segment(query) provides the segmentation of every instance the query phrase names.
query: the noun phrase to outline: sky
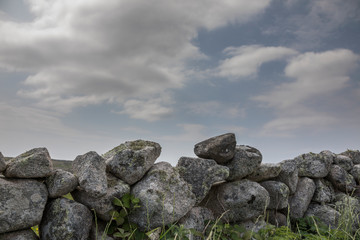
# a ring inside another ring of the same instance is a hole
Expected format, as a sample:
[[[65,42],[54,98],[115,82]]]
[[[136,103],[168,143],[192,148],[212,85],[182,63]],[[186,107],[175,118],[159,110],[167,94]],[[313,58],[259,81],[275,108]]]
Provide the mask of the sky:
[[[180,1],[158,0],[0,0],[0,150],[4,156],[16,156],[35,147],[47,147],[52,158],[70,160],[91,150],[101,154],[126,141],[141,139],[158,142],[162,147],[162,153],[158,160],[176,165],[178,159],[183,156],[194,157],[193,148],[196,143],[211,137],[230,132],[235,133],[238,145],[249,145],[260,150],[264,162],[274,163],[293,158],[303,153],[327,150],[337,153],[350,149],[360,149],[360,0],[197,0],[184,0]]]

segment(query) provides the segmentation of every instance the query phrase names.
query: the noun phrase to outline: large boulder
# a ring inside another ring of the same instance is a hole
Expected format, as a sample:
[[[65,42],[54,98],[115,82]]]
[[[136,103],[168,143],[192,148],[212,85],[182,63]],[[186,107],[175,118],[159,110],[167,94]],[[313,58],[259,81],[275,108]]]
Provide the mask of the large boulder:
[[[222,184],[211,190],[208,198],[204,199],[202,204],[209,208],[214,213],[215,217],[220,217],[223,213],[225,221],[234,222],[240,222],[248,220],[263,214],[268,205],[270,201],[269,194],[261,185],[255,182],[245,179],[237,181]]]
[[[27,230],[22,230],[6,233],[0,234],[0,239],[3,240],[37,240],[39,239],[37,235],[30,229],[25,229]]]
[[[224,182],[229,175],[229,169],[224,166],[218,165],[214,160],[197,158],[181,157],[178,162],[177,167],[179,171],[180,175],[186,182],[192,186],[192,191],[196,197],[196,203],[200,203],[205,197],[208,193],[210,189],[214,184]]]
[[[357,183],[360,184],[360,164],[355,164],[357,165],[354,165],[351,171],[350,172],[350,173],[354,178]]]
[[[235,150],[235,154],[233,158],[226,164],[224,165],[228,167],[230,171],[230,176],[229,174],[228,180],[231,181],[239,180],[253,173],[260,165],[262,161],[262,155],[259,150],[253,147],[242,145],[238,145]]]
[[[56,199],[50,200],[46,206],[41,224],[39,226],[39,231],[41,240],[63,240],[65,239],[88,240],[89,235],[92,224],[92,215],[89,209],[85,206],[81,204],[71,200],[64,198],[58,198]]]
[[[203,141],[196,144],[194,148],[194,152],[198,157],[208,159],[212,159],[221,164],[228,162],[229,160],[233,158],[235,151],[236,142],[235,135],[232,133],[228,133],[219,136],[213,137]]]
[[[305,217],[312,216],[318,217],[323,223],[334,228],[336,228],[340,217],[340,213],[334,209],[327,205],[322,205],[314,203],[311,203],[308,207],[308,208],[304,215]]]
[[[295,160],[297,163],[298,169],[298,173],[299,177],[321,178],[325,177],[329,173],[332,162],[333,164],[334,155],[336,155],[328,151],[322,151],[322,152],[318,154],[312,153],[303,154],[295,158]]]
[[[6,164],[5,159],[1,152],[0,153],[0,173],[4,171],[6,168]]]
[[[179,220],[178,224],[183,226],[186,229],[193,229],[199,232],[203,232],[204,230],[206,221],[210,220],[214,220],[214,216],[211,210],[207,208],[203,207],[194,207],[182,218]],[[201,237],[193,235],[194,234],[189,234],[188,237],[189,240],[198,240],[202,239]]]
[[[335,188],[343,192],[350,193],[354,190],[355,190],[356,184],[354,177],[339,166],[334,164],[331,168],[330,172],[327,178],[328,178]]]
[[[0,233],[26,229],[39,224],[47,201],[48,192],[44,184],[35,180],[15,179],[8,179],[0,178]]]
[[[295,194],[291,197],[289,201],[290,213],[290,217],[293,219],[298,219],[303,217],[310,203],[316,188],[316,186],[313,180],[309,178],[305,177],[304,177],[299,180]]]
[[[106,195],[99,197],[94,197],[87,193],[87,192],[80,189],[77,189],[71,193],[74,199],[75,200],[85,205],[90,209],[94,209],[96,211],[97,217],[105,221],[110,221],[112,216],[111,213],[112,211],[116,210],[113,202],[115,198],[121,199],[125,194],[130,192],[130,186],[121,180],[108,173],[107,178],[108,186]]]
[[[149,141],[139,140],[126,142],[116,147],[103,155],[106,160],[107,167],[107,171],[131,185],[135,183],[141,179],[145,174],[153,165],[156,160],[160,155],[161,151],[161,146],[157,143]]]
[[[353,167],[354,166],[353,162],[350,157],[349,157],[345,155],[337,154],[334,159],[334,164],[335,164],[341,167],[346,171],[350,171]]]
[[[77,156],[73,163],[73,170],[75,175],[79,181],[79,187],[90,195],[94,197],[99,197],[104,196],[107,192],[106,164],[104,159],[95,152],[91,151],[85,154]]]
[[[276,178],[280,174],[281,170],[281,168],[279,164],[267,163],[263,163],[251,174],[248,177],[247,175],[247,179],[257,182],[260,182]]]
[[[294,194],[296,190],[298,182],[298,170],[296,162],[293,160],[285,160],[279,163],[281,170],[278,176],[275,180],[278,181],[285,183],[289,188],[290,192],[290,194]]]
[[[339,154],[344,155],[350,157],[350,158],[353,162],[353,164],[360,164],[360,151],[358,150],[348,150],[342,153]]]
[[[265,188],[268,192],[270,197],[270,201],[268,207],[266,208],[271,209],[283,209],[288,207],[288,199],[290,191],[287,185],[281,182],[275,181],[270,181],[272,180],[268,181],[265,181],[260,183],[261,186]]]
[[[68,193],[73,191],[78,185],[78,181],[77,177],[73,174],[69,172],[65,171],[61,169],[57,169],[55,170],[54,170],[53,174],[46,179],[45,183],[47,186],[50,198],[55,198],[60,197],[67,194]]]
[[[46,177],[52,174],[53,166],[48,150],[45,148],[35,148],[20,155],[10,160],[4,173],[4,176],[11,178],[39,178]]]
[[[312,200],[313,201],[321,204],[328,203],[332,202],[335,198],[335,192],[331,182],[328,181],[324,179],[314,179],[314,180],[316,187]]]
[[[177,169],[172,167],[169,163],[163,162],[159,162],[153,166],[139,182],[132,186],[131,193],[134,197],[139,198],[141,207],[134,210],[129,216],[130,221],[135,223],[139,226],[141,230],[149,230],[175,222],[185,215],[195,204],[196,198],[192,191],[191,186],[186,181],[181,178]]]

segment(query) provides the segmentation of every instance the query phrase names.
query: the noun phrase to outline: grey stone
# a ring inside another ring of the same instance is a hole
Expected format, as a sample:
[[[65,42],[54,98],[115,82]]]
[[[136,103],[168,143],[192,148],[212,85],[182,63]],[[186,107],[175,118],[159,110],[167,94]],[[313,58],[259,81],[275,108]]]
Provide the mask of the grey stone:
[[[334,209],[327,205],[322,205],[314,203],[310,203],[306,212],[304,215],[305,217],[312,216],[318,217],[323,223],[334,228],[336,228],[340,217],[340,213]]]
[[[107,178],[108,186],[106,195],[99,197],[94,197],[87,193],[87,192],[80,189],[77,189],[71,193],[75,201],[79,202],[92,209],[96,210],[97,217],[105,221],[110,221],[112,216],[111,215],[112,211],[116,210],[113,202],[115,198],[121,199],[121,197],[130,192],[130,186],[121,180],[115,177],[108,173]]]
[[[248,177],[247,175],[247,179],[254,181],[259,182],[276,178],[280,174],[281,170],[281,168],[279,164],[267,163],[263,163],[251,174]]]
[[[193,229],[199,232],[203,232],[203,231],[205,227],[205,221],[210,220],[214,220],[214,216],[211,210],[207,208],[203,207],[194,207],[182,218],[179,220],[178,225],[182,225],[187,229]],[[201,238],[202,237],[196,236],[192,235],[194,234],[189,234],[188,236],[189,240],[200,240]]]
[[[328,178],[335,188],[343,192],[350,193],[355,189],[356,183],[354,177],[339,166],[334,164],[331,168]]]
[[[225,180],[229,175],[229,170],[227,167],[219,165],[213,160],[209,159],[193,158],[185,157],[181,157],[178,162],[177,167],[179,171],[180,175],[186,182],[192,186],[192,191],[196,197],[196,203],[200,203],[205,197],[208,193],[211,187],[215,184],[221,182],[225,182]]]
[[[288,206],[288,199],[290,191],[287,185],[281,182],[275,181],[265,181],[260,183],[261,186],[265,188],[268,192],[270,197],[270,201],[268,207],[266,208],[271,209],[280,209],[287,208]]]
[[[3,240],[37,240],[39,239],[35,233],[30,229],[26,229],[28,230],[22,230],[6,233],[0,234],[0,239]]]
[[[7,168],[4,173],[4,176],[11,178],[40,178],[49,176],[52,172],[53,168],[52,162],[49,154],[46,148],[35,148],[20,155],[12,159],[8,163]]]
[[[277,227],[286,226],[288,225],[287,218],[284,214],[275,210],[267,210],[267,221],[271,224]]]
[[[224,212],[224,220],[231,222],[240,222],[248,220],[263,214],[270,201],[269,194],[261,185],[255,182],[245,179],[237,181],[225,183],[218,186],[212,189],[209,194],[208,198],[204,199],[202,204],[206,207],[213,211],[215,217],[220,217]]]
[[[357,183],[360,184],[360,164],[356,164],[355,166],[354,164],[352,171],[351,169],[350,173],[354,178]]]
[[[77,176],[79,181],[79,187],[90,195],[94,197],[99,197],[104,196],[107,192],[107,186],[106,167],[105,160],[94,151],[91,151],[85,154],[77,156],[73,163],[73,168],[75,176]]]
[[[246,220],[248,221],[241,222],[239,225],[244,227],[246,231],[250,231],[254,233],[256,233],[260,231],[260,230],[265,228],[267,224],[266,223],[264,220],[256,220],[255,222],[252,220]]]
[[[50,198],[55,198],[60,197],[67,194],[68,193],[73,191],[78,185],[78,181],[77,177],[73,174],[69,172],[60,169],[56,169],[51,176],[47,177],[45,183],[47,186]]]
[[[141,230],[148,230],[175,222],[185,215],[195,204],[196,198],[191,189],[191,186],[181,178],[177,169],[172,167],[169,163],[163,162],[159,162],[152,167],[141,180],[134,185],[131,190],[131,194],[137,198],[139,198],[141,207],[134,210],[129,216],[130,221],[135,223],[139,226]]]
[[[39,226],[39,231],[41,240],[88,240],[88,239],[92,224],[92,215],[89,209],[85,206],[81,204],[71,200],[64,198],[58,198],[52,200],[47,203],[41,223]]]
[[[339,154],[344,155],[350,157],[353,162],[353,164],[360,164],[360,151],[358,150],[348,150],[342,153]]]
[[[334,164],[335,164],[341,167],[346,171],[350,171],[353,167],[354,165],[350,157],[344,155],[336,154],[334,160]]]
[[[285,160],[279,163],[281,170],[278,176],[275,180],[278,181],[285,183],[289,188],[290,192],[290,194],[294,194],[296,190],[298,182],[298,170],[296,162],[293,160]]]
[[[229,181],[239,180],[253,173],[260,165],[262,160],[262,156],[259,150],[250,146],[238,145],[235,150],[235,154],[233,158],[226,164],[224,165],[227,166],[230,170],[230,174],[228,178]]]
[[[331,182],[328,181],[324,179],[314,179],[314,180],[316,187],[314,195],[312,199],[312,201],[316,202],[321,204],[328,203],[332,202],[335,198],[335,194],[334,189],[331,183]]]
[[[360,201],[356,198],[340,192],[336,194],[335,201],[334,205],[336,210],[341,214],[341,217],[343,221],[348,221],[345,223],[352,223],[353,232],[354,231],[355,231],[359,228],[360,224]]]
[[[225,163],[232,159],[234,157],[235,151],[236,142],[235,135],[232,133],[228,133],[222,135],[216,136],[203,141],[196,144],[194,148],[194,152],[198,157],[208,159],[212,159],[221,164]]]
[[[299,177],[321,178],[325,177],[329,173],[330,169],[332,163],[335,155],[328,151],[322,151],[322,152],[318,154],[312,153],[303,154],[295,158],[298,168],[298,173]]]
[[[14,231],[29,228],[39,224],[41,220],[43,211],[45,207],[48,195],[48,193],[45,185],[35,180],[15,179],[6,179],[0,178],[0,233]]]
[[[161,146],[157,143],[149,141],[139,140],[126,142],[116,147],[103,155],[106,160],[107,170],[113,174],[127,183],[131,185],[135,183],[141,179],[145,174],[153,165],[156,160],[160,156],[161,150]]]
[[[309,178],[305,177],[301,178],[300,177],[298,184],[297,189],[294,195],[290,198],[289,202],[290,210],[290,218],[294,219],[298,219],[303,217],[310,203],[316,188],[316,186],[313,180]]]
[[[5,159],[1,152],[0,153],[0,173],[4,171],[6,168],[6,164]]]
[[[107,222],[105,222],[99,219],[97,219],[97,222],[94,221],[92,226],[90,232],[89,240],[114,240],[114,238],[107,236],[106,229]]]

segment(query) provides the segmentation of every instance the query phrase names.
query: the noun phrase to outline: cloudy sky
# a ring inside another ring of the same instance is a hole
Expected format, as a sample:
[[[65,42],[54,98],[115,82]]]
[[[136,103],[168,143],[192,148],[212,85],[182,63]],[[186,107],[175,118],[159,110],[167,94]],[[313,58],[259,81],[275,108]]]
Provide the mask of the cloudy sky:
[[[167,0],[0,0],[0,151],[6,156],[15,156],[34,147],[46,146],[53,158],[72,160],[78,155],[93,150],[101,154],[128,140],[144,139],[159,142],[163,148],[160,160],[175,164],[180,156],[193,156],[193,145],[207,138],[229,132],[235,132],[238,143],[256,147],[263,153],[263,162],[278,162],[306,152],[317,152],[327,149],[337,153],[350,149],[360,149],[360,0],[197,0],[171,1]]]

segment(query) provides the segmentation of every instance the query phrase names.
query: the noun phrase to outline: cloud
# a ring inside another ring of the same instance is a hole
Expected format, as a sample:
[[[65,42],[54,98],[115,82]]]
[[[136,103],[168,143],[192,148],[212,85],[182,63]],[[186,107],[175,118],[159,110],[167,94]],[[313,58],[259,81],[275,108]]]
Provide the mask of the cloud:
[[[229,78],[231,80],[237,80],[246,77],[252,77],[256,76],[262,64],[272,61],[285,59],[297,53],[296,51],[285,47],[266,47],[259,45],[246,45],[248,46],[234,47],[229,47],[224,50],[224,53],[230,57],[220,62],[218,69],[218,75]]]
[[[194,102],[188,105],[187,107],[190,111],[192,113],[201,115],[214,116],[220,116],[223,118],[236,118],[238,117],[243,118],[246,116],[246,112],[244,108],[239,107],[237,104],[233,105],[226,104],[218,101],[206,101],[204,102]]]
[[[68,0],[28,0],[30,10],[34,17],[33,21],[22,23],[3,20],[0,26],[0,68],[10,71],[26,71],[31,73],[18,93],[21,97],[34,99],[40,107],[68,112],[77,107],[110,102],[124,107],[126,113],[136,118],[143,118],[150,111],[140,110],[143,114],[131,112],[131,109],[138,111],[139,101],[148,101],[159,96],[164,91],[183,87],[187,80],[187,76],[191,69],[187,64],[188,60],[201,58],[204,56],[192,42],[200,29],[212,30],[230,23],[243,23],[260,13],[269,5],[270,0],[262,0],[250,2],[244,0],[210,1],[172,1],[160,0],[154,1],[138,0],[124,1],[110,0],[106,2],[95,0],[72,1]],[[163,115],[170,111],[167,107],[162,107],[156,115]],[[155,115],[148,119],[158,119]]]

